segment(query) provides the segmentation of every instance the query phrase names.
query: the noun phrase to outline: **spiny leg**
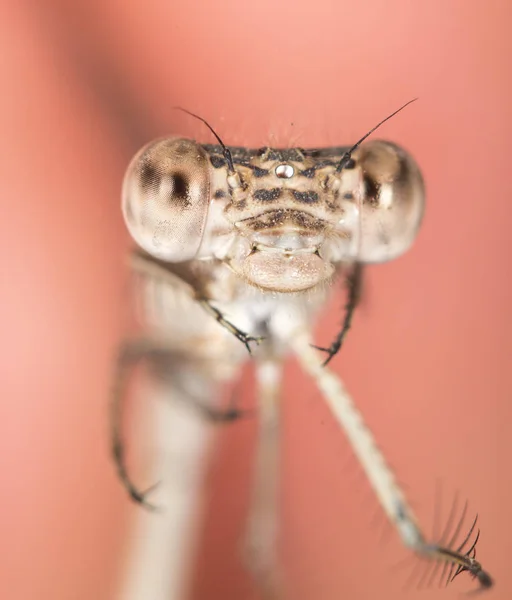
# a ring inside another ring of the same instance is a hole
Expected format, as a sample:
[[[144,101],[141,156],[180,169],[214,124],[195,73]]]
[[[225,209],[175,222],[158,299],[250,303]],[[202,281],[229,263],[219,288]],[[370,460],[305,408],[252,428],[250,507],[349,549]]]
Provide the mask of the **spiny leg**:
[[[354,313],[360,301],[361,295],[363,276],[363,267],[362,263],[355,263],[352,268],[351,272],[347,275],[346,283],[348,290],[348,296],[345,308],[345,316],[340,330],[330,346],[326,348],[314,345],[312,346],[320,351],[324,352],[328,355],[323,364],[325,367],[340,350],[345,337],[351,326]]]
[[[455,495],[446,524],[441,532],[440,528],[441,510],[441,502],[439,482],[436,485],[435,510],[432,531],[432,539],[437,539],[439,545],[447,547],[452,547],[460,532],[467,512],[467,501],[465,504],[458,523],[449,542],[450,532],[457,516],[458,506],[458,494]],[[431,586],[441,566],[443,566],[443,569],[440,580],[444,580],[444,575],[450,564],[437,560],[434,562],[429,562],[421,575],[422,562],[417,562],[412,571],[403,589],[409,589],[416,580],[416,589],[422,590],[426,582],[426,588]]]
[[[455,549],[443,544],[443,540],[430,543],[426,541],[419,527],[415,516],[384,457],[378,448],[372,435],[340,379],[328,369],[323,367],[310,343],[309,335],[301,330],[292,338],[292,346],[302,367],[315,379],[336,420],[344,430],[357,457],[383,509],[396,529],[404,545],[421,557],[447,564],[451,567],[448,579],[451,580],[462,572],[467,571],[473,578],[477,578],[481,588],[490,588],[493,584],[492,579],[476,559],[475,547],[479,534],[468,550],[463,550],[473,532],[475,523],[462,544]],[[452,577],[452,572],[455,567],[455,573]]]
[[[199,302],[208,313],[222,326],[244,344],[250,355],[251,353],[250,342],[254,342],[259,345],[264,338],[259,336],[253,337],[242,331],[224,317],[221,311],[212,305],[210,301],[206,299],[200,299]]]
[[[459,495],[457,493],[452,504],[447,521],[440,536],[435,536],[434,539],[438,539],[438,545],[449,549],[453,548],[460,536],[467,515],[468,505],[468,501],[465,502],[457,522],[455,523],[458,511]],[[442,564],[443,567],[439,580],[440,587],[444,581],[446,585],[456,577],[451,578],[455,565],[437,560],[433,569],[427,568],[424,573],[417,586],[420,590],[426,581],[426,587],[430,587],[434,581]],[[459,545],[458,552],[460,552],[472,535],[476,524],[476,519],[475,519],[464,541]],[[447,580],[445,576],[449,569],[450,573]],[[430,572],[430,576],[427,582],[427,577]]]
[[[205,404],[199,403],[195,404],[202,414],[203,414],[204,418],[212,423],[225,424],[231,423],[247,417],[253,416],[254,412],[252,409],[243,409],[238,406],[238,398],[235,391],[231,396],[227,408],[219,408]]]
[[[113,385],[110,418],[111,416],[111,436],[112,452],[119,478],[132,499],[150,510],[156,510],[156,506],[146,501],[146,496],[155,486],[143,492],[136,487],[129,476],[125,458],[125,446],[122,436],[122,421],[124,400],[129,379],[133,368],[143,360],[148,358],[155,350],[154,344],[144,339],[138,339],[127,342],[122,346],[118,356]]]
[[[280,362],[269,360],[256,363],[256,374],[258,385],[259,413],[259,426],[255,467],[252,485],[252,493],[244,547],[245,561],[261,590],[264,600],[274,600],[280,597],[281,582],[278,570],[277,544],[278,540],[278,503],[279,498],[278,487],[279,483],[280,415],[279,397],[282,366]]]
[[[149,276],[155,279],[170,283],[172,285],[176,285],[176,275],[171,272],[165,262],[150,256],[140,250],[135,250],[130,259],[130,264],[133,271],[143,276]],[[264,338],[259,336],[252,336],[239,329],[237,326],[230,322],[218,308],[216,308],[208,298],[201,297],[190,287],[190,295],[196,299],[206,312],[235,337],[244,344],[249,354],[252,354],[250,344],[253,342],[258,345],[262,342]]]
[[[132,499],[151,511],[158,508],[147,501],[146,497],[158,484],[153,485],[143,492],[134,484],[128,472],[125,457],[125,446],[122,435],[123,409],[128,383],[133,370],[139,363],[146,361],[151,366],[160,371],[161,376],[165,371],[166,364],[171,364],[173,354],[170,349],[152,340],[145,338],[139,338],[127,342],[122,346],[118,357],[111,402],[111,432],[112,452],[119,478]],[[236,407],[233,400],[226,410],[211,405],[191,395],[183,395],[183,399],[197,409],[206,420],[216,423],[229,423],[243,417],[247,412]],[[181,399],[181,395],[176,393],[176,399]],[[172,385],[172,373],[168,384]]]
[[[188,390],[184,387],[172,385],[170,379],[156,379],[142,391],[142,397],[147,404],[144,428],[158,452],[148,465],[149,477],[160,480],[160,484],[155,493],[155,501],[162,510],[157,513],[138,510],[134,513],[131,534],[127,542],[127,549],[121,593],[116,597],[120,600],[184,600],[189,597],[195,563],[199,546],[204,504],[203,488],[211,449],[216,429],[212,427],[190,406]],[[214,394],[214,385],[204,388],[205,398]],[[188,380],[191,373],[184,372],[183,377]]]

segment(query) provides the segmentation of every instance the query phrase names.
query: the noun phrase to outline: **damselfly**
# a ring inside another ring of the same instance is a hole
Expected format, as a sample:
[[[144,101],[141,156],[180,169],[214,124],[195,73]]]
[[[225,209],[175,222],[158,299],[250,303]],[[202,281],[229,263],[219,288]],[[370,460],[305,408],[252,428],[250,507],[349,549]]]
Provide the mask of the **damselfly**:
[[[419,168],[407,152],[391,142],[366,140],[379,126],[400,111],[395,111],[350,147],[314,149],[251,149],[226,146],[210,125],[198,116],[217,139],[218,145],[208,145],[178,137],[148,143],[133,159],[125,175],[122,207],[128,230],[139,247],[132,258],[147,327],[144,336],[128,341],[121,350],[113,406],[113,450],[119,474],[132,499],[151,509],[153,500],[141,492],[128,474],[121,434],[121,408],[128,377],[135,364],[146,362],[155,378],[169,391],[171,402],[185,403],[213,421],[236,419],[241,413],[234,407],[223,412],[212,400],[222,384],[233,380],[246,360],[254,363],[259,393],[259,435],[252,507],[247,532],[248,561],[268,599],[281,596],[275,549],[277,530],[277,469],[280,373],[286,356],[291,353],[314,379],[348,439],[382,507],[404,544],[431,565],[421,578],[433,581],[437,575],[446,583],[465,571],[478,580],[481,588],[491,587],[493,581],[476,559],[476,519],[461,543],[459,539],[467,508],[459,519],[453,514],[439,539],[427,540],[382,453],[340,379],[326,366],[340,349],[359,299],[364,265],[392,260],[407,251],[415,239],[424,212],[424,186]],[[311,327],[335,280],[345,277],[349,291],[344,322],[329,348],[314,346]],[[178,564],[187,551],[177,531],[186,519],[191,496],[174,490],[174,501],[182,497],[174,524],[163,535],[174,536],[183,545],[174,549]],[[199,439],[205,431],[194,431],[198,442],[192,445],[189,472],[195,473],[204,458],[205,447]],[[197,487],[198,474],[187,479],[188,488]],[[170,597],[182,598],[182,581]]]

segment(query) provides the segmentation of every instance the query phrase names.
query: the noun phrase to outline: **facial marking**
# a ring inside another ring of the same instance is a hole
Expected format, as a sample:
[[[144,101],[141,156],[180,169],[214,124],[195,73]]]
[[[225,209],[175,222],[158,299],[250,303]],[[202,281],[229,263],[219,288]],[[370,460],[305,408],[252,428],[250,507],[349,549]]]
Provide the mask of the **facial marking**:
[[[309,204],[318,202],[319,196],[317,192],[309,190],[303,192],[295,190],[292,191],[294,197],[297,201],[307,203]]]
[[[277,200],[281,195],[283,190],[280,188],[275,188],[271,189],[258,189],[253,192],[253,198],[258,201],[270,201]]]
[[[268,148],[261,148],[258,152],[259,156],[265,161],[277,161],[281,160],[281,152],[278,150],[270,148],[266,147]]]
[[[218,169],[226,166],[226,162],[224,158],[220,156],[213,154],[214,155],[210,155],[210,161],[212,165],[215,169]]]
[[[316,171],[316,167],[312,167],[301,171],[300,174],[305,177],[311,179],[315,177]]]

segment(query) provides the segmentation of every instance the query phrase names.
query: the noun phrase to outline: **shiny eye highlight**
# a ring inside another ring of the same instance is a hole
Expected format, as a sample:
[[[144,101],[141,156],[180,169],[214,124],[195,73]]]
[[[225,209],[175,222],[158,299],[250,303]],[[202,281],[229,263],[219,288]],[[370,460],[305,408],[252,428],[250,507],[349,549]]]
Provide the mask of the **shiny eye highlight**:
[[[364,262],[383,262],[394,259],[407,251],[415,239],[423,216],[425,203],[425,193],[423,181],[419,168],[409,153],[393,143],[381,141],[373,141],[361,146],[357,153],[356,160],[362,171],[361,239],[358,259]]]
[[[144,147],[132,160],[125,174],[122,197],[122,209],[126,225],[133,239],[147,252],[157,258],[171,262],[181,262],[193,259],[196,255],[201,243],[209,207],[210,193],[209,164],[207,155],[203,148],[195,142],[181,138],[171,138],[152,142]]]

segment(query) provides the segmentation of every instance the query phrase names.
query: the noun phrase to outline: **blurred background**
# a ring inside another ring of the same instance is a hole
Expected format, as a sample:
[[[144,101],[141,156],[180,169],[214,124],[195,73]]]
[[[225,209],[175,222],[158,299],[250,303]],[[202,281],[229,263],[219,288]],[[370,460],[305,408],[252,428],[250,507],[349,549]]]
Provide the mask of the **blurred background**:
[[[211,142],[207,130],[170,108],[181,104],[207,119],[229,145],[305,145],[351,144],[378,121],[414,96],[420,100],[384,126],[379,134],[408,148],[423,168],[428,194],[427,215],[415,247],[399,261],[370,269],[366,298],[341,355],[334,361],[409,495],[427,533],[431,529],[436,479],[442,480],[448,504],[457,489],[480,516],[481,536],[477,554],[497,582],[489,598],[506,600],[512,596],[511,436],[512,354],[512,186],[510,177],[512,6],[507,0],[410,2],[406,0],[206,2],[21,0],[2,3],[0,25],[0,115],[1,287],[0,538],[0,597],[8,599],[115,599],[134,510],[115,476],[108,447],[107,407],[114,352],[123,335],[126,306],[126,256],[130,246],[119,209],[120,184],[129,158],[143,144],[156,136],[177,133]],[[282,552],[290,599],[409,598],[417,592],[401,590],[410,570],[391,568],[405,554],[393,533],[381,542],[382,520],[376,500],[314,385],[291,363],[287,371],[284,405]],[[239,565],[237,550],[247,504],[255,422],[248,420],[222,431],[214,456],[206,501],[208,509],[194,581],[194,599],[250,599],[259,597],[250,578]],[[332,301],[317,332],[320,343],[329,340],[340,317],[340,296]],[[472,585],[462,576],[450,589],[421,592],[427,598],[451,597]]]

